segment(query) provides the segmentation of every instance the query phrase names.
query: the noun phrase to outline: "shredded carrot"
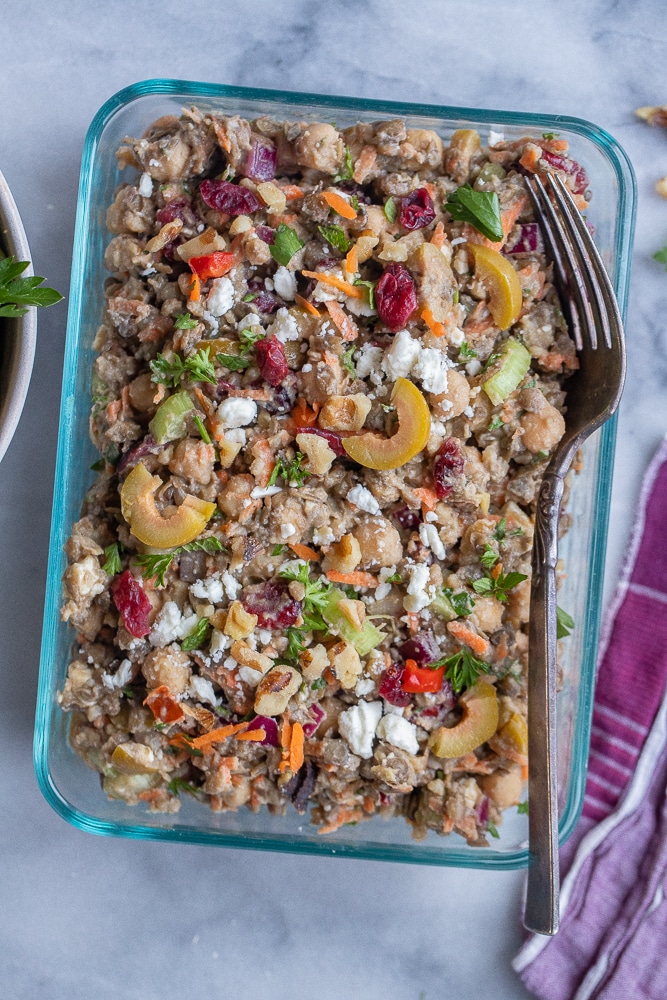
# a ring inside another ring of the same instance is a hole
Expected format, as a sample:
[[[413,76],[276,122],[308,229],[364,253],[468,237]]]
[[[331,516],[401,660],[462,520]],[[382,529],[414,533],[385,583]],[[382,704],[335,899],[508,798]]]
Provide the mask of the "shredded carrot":
[[[281,753],[282,759],[279,765],[279,770],[282,774],[289,766],[289,749],[291,741],[292,729],[288,714],[286,712],[280,727],[280,737]]]
[[[215,411],[215,405],[212,400],[205,396],[199,387],[192,384],[192,388],[200,403],[207,417],[212,416]]]
[[[259,728],[245,731],[237,734],[235,738],[241,741],[263,741],[266,737],[265,729]]]
[[[295,722],[292,727],[289,752],[289,763],[290,769],[294,774],[300,769],[304,762],[304,733],[302,725],[298,722]]]
[[[220,742],[226,739],[230,736],[245,730],[248,725],[247,721],[237,724],[225,726],[211,731],[193,739],[189,745],[196,749],[200,749],[211,746],[213,743]]]
[[[521,766],[521,777],[523,782],[527,781],[529,776],[528,767],[527,763]]]
[[[568,150],[569,144],[567,140],[561,139],[544,139],[542,140],[531,140],[542,148],[552,152],[563,152]]]
[[[421,317],[432,333],[437,337],[441,337],[445,335],[445,329],[442,323],[435,321],[432,311],[429,307],[425,307],[420,314]]]
[[[462,622],[458,621],[452,621],[447,624],[447,629],[454,638],[468,646],[478,655],[484,655],[487,651],[489,647],[489,642]]]
[[[410,633],[414,635],[419,630],[420,624],[420,617],[417,613],[409,612],[407,613],[408,623],[408,629]]]
[[[377,578],[371,574],[363,571],[356,571],[349,573],[342,573],[334,570],[330,570],[325,574],[331,582],[346,584],[359,587],[375,588],[378,584]]]
[[[291,412],[291,416],[294,422],[297,427],[307,427],[314,426],[317,420],[318,414],[322,404],[316,403],[312,404],[312,408],[302,397],[299,397],[294,408]]]
[[[328,823],[318,828],[318,834],[327,834],[335,831],[347,823],[358,821],[363,815],[361,809],[354,807],[342,807],[337,810],[335,814]]]
[[[538,147],[528,148],[525,149],[519,161],[520,165],[531,172],[535,172],[538,163],[541,157],[541,149]]]
[[[324,272],[315,272],[307,270],[302,270],[303,275],[334,287],[342,291],[350,297],[363,299],[363,292],[361,288],[344,281],[334,275],[330,275]]]
[[[479,336],[493,326],[493,320],[489,311],[485,300],[480,300],[464,322],[464,332],[469,337],[474,337]]]
[[[322,196],[329,206],[340,216],[348,220],[353,220],[357,217],[357,212],[347,200],[335,192],[325,191]]]
[[[346,256],[345,265],[346,270],[350,275],[359,271],[358,262],[357,247],[355,242]]]
[[[500,661],[504,659],[509,655],[509,651],[506,637],[504,633],[502,633],[501,638],[496,647],[494,658],[496,661]]]
[[[436,198],[436,192],[434,184],[430,182],[424,182],[423,186],[427,191],[432,200]]]
[[[293,184],[286,184],[281,186],[281,189],[287,201],[292,200],[302,197],[304,192],[301,188]]]
[[[320,554],[314,549],[304,544],[298,543],[288,543],[288,547],[301,559],[308,561],[320,561]]]
[[[108,404],[105,411],[107,422],[111,424],[117,420],[122,408],[122,403],[120,399],[117,399]]]
[[[437,495],[434,489],[424,487],[414,489],[413,492],[420,502],[424,513],[433,511],[438,501]]]
[[[332,320],[342,336],[343,340],[350,342],[356,340],[359,334],[359,329],[356,323],[347,314],[341,305],[337,302],[333,300],[325,303],[328,312]]]
[[[315,316],[320,317],[321,315],[319,311],[315,306],[302,296],[297,293],[295,296],[295,300],[297,304],[310,313]]]
[[[258,438],[254,443],[251,450],[254,460],[250,467],[250,472],[255,478],[258,485],[263,488],[267,486],[276,463],[273,451],[266,438]]]
[[[496,581],[502,572],[502,563],[498,562],[491,572],[491,576]]]
[[[201,298],[201,282],[199,276],[193,273],[192,277],[191,290],[189,296],[189,301],[199,301]]]
[[[444,225],[442,221],[439,221],[435,228],[430,242],[439,249],[441,249],[444,243],[445,233]]]

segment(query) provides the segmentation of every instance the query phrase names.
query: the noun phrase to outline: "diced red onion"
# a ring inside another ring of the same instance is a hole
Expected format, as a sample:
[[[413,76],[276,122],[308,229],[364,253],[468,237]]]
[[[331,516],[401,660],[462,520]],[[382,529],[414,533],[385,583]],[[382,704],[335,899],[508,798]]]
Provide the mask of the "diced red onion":
[[[278,727],[274,718],[262,716],[258,716],[252,720],[248,727],[248,731],[260,729],[264,729],[265,736],[260,745],[268,745],[276,747],[280,745],[278,734]]]
[[[521,254],[532,252],[544,252],[544,246],[541,231],[538,223],[524,223],[515,227],[516,236],[510,244],[509,240],[503,248],[503,253],[507,255]]]
[[[404,660],[411,659],[415,660],[419,666],[425,666],[440,659],[440,649],[431,631],[424,631],[418,633],[402,644],[399,648],[400,655]]]
[[[305,736],[309,738],[313,735],[324,718],[326,713],[316,702],[309,707],[309,712],[314,721],[303,724],[303,731]]]
[[[275,175],[277,160],[277,147],[267,139],[256,137],[253,141],[246,160],[243,171],[246,176],[254,180],[263,182],[272,180]]]

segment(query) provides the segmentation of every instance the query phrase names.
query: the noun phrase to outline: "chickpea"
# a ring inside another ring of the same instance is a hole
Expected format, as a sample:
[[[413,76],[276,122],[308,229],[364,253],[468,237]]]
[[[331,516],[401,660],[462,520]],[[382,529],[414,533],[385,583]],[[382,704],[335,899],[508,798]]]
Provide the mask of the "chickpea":
[[[458,416],[466,409],[470,402],[470,387],[464,374],[451,368],[447,373],[447,389],[442,393],[429,396],[429,402],[436,417],[443,420],[447,420]]]
[[[494,596],[478,596],[475,597],[475,607],[470,619],[479,629],[489,635],[494,634],[502,625],[503,606]]]
[[[497,770],[492,774],[481,778],[479,782],[483,790],[496,805],[499,809],[503,810],[515,805],[520,801],[524,784],[521,774],[521,768],[519,764],[512,764],[508,771]]]
[[[403,552],[399,532],[386,518],[379,516],[371,516],[364,519],[354,530],[354,537],[358,542],[361,552],[361,558],[360,565],[365,569],[387,567],[397,565],[403,557]]]
[[[519,421],[523,430],[522,442],[525,448],[534,454],[540,452],[550,452],[557,444],[565,432],[565,421],[561,413],[543,398],[545,403],[538,412],[525,411]]]
[[[294,150],[298,164],[328,173],[333,174],[341,167],[344,157],[344,144],[341,136],[333,126],[327,123],[316,123],[307,125],[300,137],[294,142]]]
[[[176,649],[155,649],[146,656],[141,669],[149,689],[164,685],[169,688],[172,695],[176,696],[184,694],[189,682],[191,674],[190,660],[186,653]]]

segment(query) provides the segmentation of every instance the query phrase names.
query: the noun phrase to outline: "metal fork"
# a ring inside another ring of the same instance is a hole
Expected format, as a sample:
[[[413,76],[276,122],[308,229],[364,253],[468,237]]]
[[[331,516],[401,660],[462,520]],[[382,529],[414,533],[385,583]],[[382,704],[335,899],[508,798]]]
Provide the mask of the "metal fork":
[[[542,934],[556,934],[559,920],[558,800],[556,730],[556,676],[557,672],[556,567],[558,552],[558,525],[565,477],[576,452],[586,438],[608,420],[619,404],[625,375],[625,350],[622,324],[613,288],[593,239],[566,186],[556,174],[527,177],[527,183],[549,255],[554,262],[554,274],[577,349],[580,368],[567,382],[566,430],[545,471],[538,496],[532,564],[529,635],[528,716],[529,791],[529,865],[524,927]]]

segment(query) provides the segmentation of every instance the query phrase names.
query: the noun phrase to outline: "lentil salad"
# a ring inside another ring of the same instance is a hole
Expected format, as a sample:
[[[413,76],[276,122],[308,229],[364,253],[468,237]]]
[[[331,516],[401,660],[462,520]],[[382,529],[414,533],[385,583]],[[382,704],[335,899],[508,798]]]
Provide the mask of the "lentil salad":
[[[544,463],[563,432],[564,378],[577,364],[529,206],[520,170],[558,168],[581,199],[586,176],[555,137],[482,147],[476,132],[456,132],[446,148],[435,133],[388,121],[339,131],[334,126],[206,116],[194,110],[159,122],[119,151],[120,163],[140,168],[139,180],[121,187],[109,212],[107,309],[96,339],[92,433],[105,461],[68,544],[65,615],[80,633],[60,703],[73,713],[71,744],[102,776],[106,794],[166,812],[179,808],[179,792],[189,791],[215,809],[311,807],[322,833],[376,814],[406,816],[416,833],[455,831],[482,845],[508,806],[518,803],[525,775],[525,684],[532,508]]]

